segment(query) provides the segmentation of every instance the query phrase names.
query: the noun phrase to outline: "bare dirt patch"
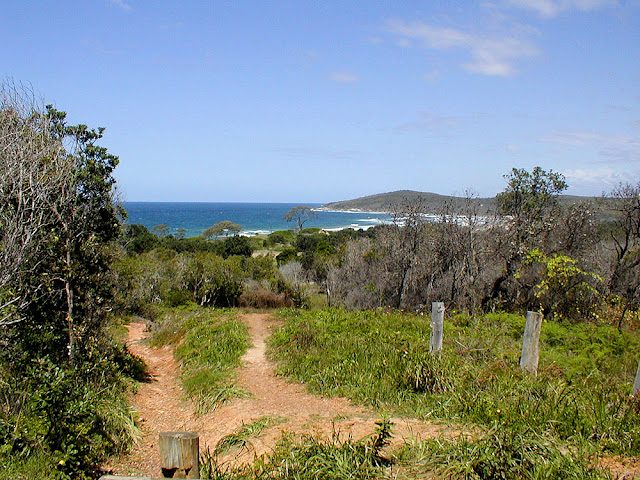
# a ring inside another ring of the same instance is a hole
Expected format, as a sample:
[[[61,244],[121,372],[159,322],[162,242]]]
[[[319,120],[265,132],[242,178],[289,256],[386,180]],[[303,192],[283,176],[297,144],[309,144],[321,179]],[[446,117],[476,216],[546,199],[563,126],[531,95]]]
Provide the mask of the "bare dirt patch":
[[[143,342],[148,334],[143,323],[129,324],[129,348],[131,352],[143,358],[149,367],[151,382],[141,384],[133,400],[134,407],[138,413],[142,434],[142,440],[131,455],[109,463],[105,468],[116,474],[159,475],[158,433],[165,431],[193,431],[200,435],[201,452],[208,447],[212,451],[220,439],[252,421],[269,417],[273,423],[257,436],[250,438],[247,446],[220,459],[234,464],[250,462],[254,456],[269,452],[284,432],[319,435],[330,438],[337,431],[343,439],[350,436],[356,440],[375,432],[375,422],[381,417],[378,411],[353,405],[345,398],[327,398],[306,393],[304,385],[291,383],[276,375],[274,366],[265,356],[265,342],[274,323],[270,314],[248,313],[240,317],[248,326],[253,345],[244,356],[244,366],[237,371],[237,385],[250,395],[228,401],[211,413],[201,416],[195,414],[195,404],[184,398],[180,385],[179,369],[171,347],[153,348]],[[392,418],[394,442],[398,443],[407,438],[426,438],[442,434],[447,430],[441,425],[424,423],[410,419]]]

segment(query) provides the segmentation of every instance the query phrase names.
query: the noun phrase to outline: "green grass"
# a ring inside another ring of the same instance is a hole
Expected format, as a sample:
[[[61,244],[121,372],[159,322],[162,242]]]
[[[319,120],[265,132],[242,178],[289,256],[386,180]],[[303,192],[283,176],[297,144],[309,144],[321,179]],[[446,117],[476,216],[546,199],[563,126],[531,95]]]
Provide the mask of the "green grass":
[[[556,442],[527,430],[514,432],[496,423],[485,435],[476,440],[466,434],[454,440],[435,439],[404,446],[399,455],[399,464],[405,466],[405,474],[409,477],[429,474],[436,478],[475,480],[493,479],[510,480],[574,479],[579,480],[588,480],[611,479],[609,474],[592,466],[582,452],[575,452],[559,446]]]
[[[0,469],[0,480],[57,480],[65,478],[60,472],[57,467],[59,467],[57,460],[53,455],[46,455],[43,453],[38,453],[25,458],[8,457],[4,458],[0,455],[0,463],[3,465]]]
[[[583,452],[571,450],[559,445],[552,439],[536,434],[528,429],[517,432],[505,429],[497,423],[478,439],[464,434],[457,439],[435,439],[424,441],[408,441],[398,451],[382,453],[392,433],[392,423],[381,419],[375,432],[367,438],[355,441],[349,437],[343,438],[337,431],[330,439],[306,435],[296,437],[291,434],[285,434],[270,454],[255,458],[252,464],[235,468],[219,463],[216,456],[205,452],[201,461],[201,477],[207,479],[245,480],[259,478],[273,480],[296,479],[300,480],[331,479],[368,479],[375,480],[390,479],[441,478],[479,480],[517,480],[570,479],[601,480],[612,479],[609,474],[592,466]],[[241,446],[236,440],[236,435],[232,434],[231,448]],[[227,444],[226,436],[220,443]]]
[[[329,439],[311,435],[295,436],[291,434],[284,434],[273,450],[267,455],[256,457],[253,463],[244,467],[232,468],[218,464],[215,456],[206,453],[201,460],[201,477],[207,479],[250,479],[281,480],[290,479],[307,480],[378,479],[386,478],[385,469],[389,462],[381,454],[381,449],[385,446],[390,433],[391,424],[383,420],[379,422],[375,433],[366,439],[355,441],[350,438],[343,439],[337,432]]]
[[[236,448],[243,448],[249,444],[249,439],[252,437],[258,436],[263,430],[279,423],[282,423],[285,419],[266,416],[254,420],[248,424],[244,424],[235,431],[219,440],[214,449],[213,455],[218,456],[226,453]]]
[[[541,367],[537,379],[523,374],[518,367],[524,321],[520,315],[490,314],[480,318],[458,316],[445,322],[445,340],[443,354],[434,358],[428,352],[430,331],[429,317],[383,312],[346,312],[335,308],[316,312],[282,311],[286,324],[271,337],[270,353],[279,363],[279,372],[305,382],[311,391],[327,395],[340,395],[377,407],[389,407],[400,413],[419,417],[475,424],[487,429],[499,421],[507,430],[518,432],[528,427],[533,433],[576,445],[587,443],[592,449],[630,455],[640,453],[640,403],[629,396],[640,342],[630,334],[613,334],[614,329],[589,325],[564,325],[547,322],[543,325]]]
[[[185,393],[194,400],[200,413],[210,411],[222,402],[230,398],[245,395],[243,391],[234,385],[235,377],[233,370],[241,365],[241,358],[249,346],[248,333],[246,326],[236,319],[237,311],[225,309],[205,309],[192,305],[188,307],[178,307],[167,312],[161,317],[158,327],[150,339],[153,345],[177,344],[176,357],[180,363],[182,380]]]

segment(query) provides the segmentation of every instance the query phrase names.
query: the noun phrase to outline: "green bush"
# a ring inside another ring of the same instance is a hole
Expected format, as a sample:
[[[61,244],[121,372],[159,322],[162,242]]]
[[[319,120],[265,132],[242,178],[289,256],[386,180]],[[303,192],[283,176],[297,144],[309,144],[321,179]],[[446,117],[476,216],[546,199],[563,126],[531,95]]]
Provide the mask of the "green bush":
[[[237,255],[238,256],[251,257],[253,250],[250,241],[246,236],[235,235],[234,236],[226,238],[220,241],[216,242],[216,251],[221,257],[226,258]]]
[[[126,355],[109,353],[101,358],[94,358],[95,362],[85,362],[68,366],[60,366],[45,358],[33,360],[29,369],[18,379],[5,373],[0,380],[1,405],[0,418],[0,459],[5,458],[10,466],[18,457],[27,464],[54,463],[58,478],[84,478],[97,468],[105,456],[121,453],[131,447],[137,431],[128,405],[126,391],[128,383],[120,372],[132,372],[140,369],[136,359]]]
[[[205,306],[227,307],[236,305],[239,297],[242,293],[245,279],[274,281],[277,277],[276,263],[269,257],[254,258],[234,255],[224,259],[215,253],[207,252],[183,253],[177,254],[174,250],[158,249],[140,255],[120,258],[114,265],[119,293],[118,298],[118,308],[123,312],[136,314],[148,318],[153,318],[157,312],[150,311],[150,306],[164,304],[170,307],[174,307],[192,302]]]
[[[290,262],[296,259],[298,255],[298,251],[293,247],[285,247],[276,257],[277,264],[280,266]]]

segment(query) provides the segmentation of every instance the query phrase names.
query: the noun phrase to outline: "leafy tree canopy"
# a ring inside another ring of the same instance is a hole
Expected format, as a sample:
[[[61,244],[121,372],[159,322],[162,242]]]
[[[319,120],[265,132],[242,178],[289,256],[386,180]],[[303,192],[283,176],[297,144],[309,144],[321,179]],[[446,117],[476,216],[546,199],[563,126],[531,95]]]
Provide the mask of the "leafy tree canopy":
[[[295,206],[289,211],[283,215],[283,219],[288,222],[295,222],[296,226],[296,231],[301,231],[305,223],[309,220],[313,218],[317,217],[317,212],[307,206]]]
[[[202,234],[202,237],[209,239],[223,235],[238,234],[242,229],[241,225],[235,223],[228,220],[223,220],[225,221],[220,221],[204,230]]]
[[[548,172],[536,166],[531,172],[521,169],[513,168],[511,173],[505,176],[508,182],[507,188],[496,197],[501,214],[512,216],[517,219],[528,220],[537,220],[550,208],[556,204],[558,195],[565,190],[568,186],[563,175],[552,171]]]

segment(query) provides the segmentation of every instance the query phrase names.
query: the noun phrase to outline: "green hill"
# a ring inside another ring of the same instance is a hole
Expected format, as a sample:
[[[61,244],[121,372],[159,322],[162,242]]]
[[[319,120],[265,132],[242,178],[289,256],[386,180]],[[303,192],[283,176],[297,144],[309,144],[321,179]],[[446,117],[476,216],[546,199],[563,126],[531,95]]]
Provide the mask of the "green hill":
[[[440,213],[444,204],[448,204],[457,207],[463,206],[468,200],[462,197],[450,196],[427,192],[421,192],[409,190],[400,190],[392,192],[372,195],[349,200],[327,203],[320,208],[324,210],[375,212],[393,212],[405,203],[413,204],[420,202],[423,213]],[[469,200],[476,209],[478,214],[484,215],[495,211],[495,197],[490,198],[474,198]],[[569,195],[562,195],[559,200],[564,204],[570,204],[590,200],[596,200],[592,197],[585,197]]]
[[[327,210],[346,211],[381,212],[392,212],[403,204],[420,202],[425,213],[436,213],[440,211],[445,203],[454,204],[458,204],[467,200],[463,198],[432,193],[407,190],[401,190],[393,192],[377,194],[350,200],[327,203],[320,208]],[[495,201],[493,198],[476,198],[471,200],[478,208],[480,213],[486,213],[493,208]]]

